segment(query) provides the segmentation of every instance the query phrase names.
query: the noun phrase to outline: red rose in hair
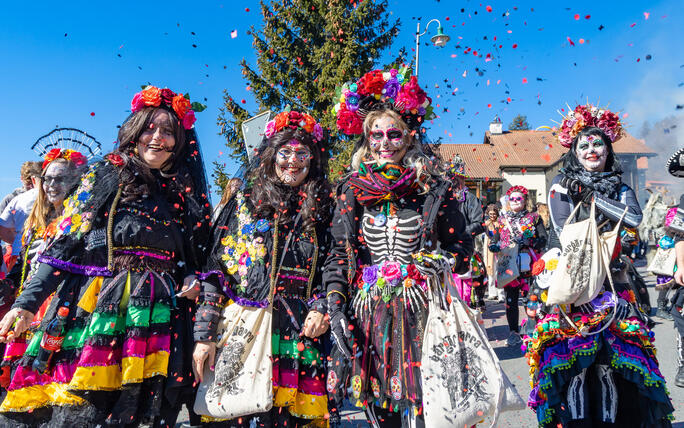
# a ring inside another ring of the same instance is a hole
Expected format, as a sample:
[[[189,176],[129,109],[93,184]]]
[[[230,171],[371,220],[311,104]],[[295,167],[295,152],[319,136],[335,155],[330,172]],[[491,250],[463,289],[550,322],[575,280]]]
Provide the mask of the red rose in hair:
[[[45,169],[49,163],[61,156],[60,155],[62,150],[58,148],[53,148],[55,149],[52,149],[45,155],[43,164],[42,165],[42,169]]]
[[[295,129],[299,126],[299,122],[303,120],[301,119],[303,118],[301,113],[297,111],[290,111],[289,113],[288,124],[291,128]]]
[[[79,166],[83,165],[87,163],[87,158],[82,154],[79,152],[75,151],[70,153],[68,160],[74,164],[74,165]]]
[[[112,164],[116,166],[123,166],[124,162],[123,158],[119,155],[114,153],[110,153],[112,154],[107,155],[107,160]]]
[[[383,88],[385,84],[382,70],[374,70],[365,74],[357,83],[357,92],[362,95],[381,94]]]
[[[348,135],[360,135],[363,131],[363,123],[357,114],[346,109],[346,107],[342,107],[337,114],[337,119],[336,123],[338,128]]]
[[[171,104],[173,99],[176,95],[174,92],[167,88],[165,88],[161,90],[160,94],[162,99],[164,103],[169,104]]]

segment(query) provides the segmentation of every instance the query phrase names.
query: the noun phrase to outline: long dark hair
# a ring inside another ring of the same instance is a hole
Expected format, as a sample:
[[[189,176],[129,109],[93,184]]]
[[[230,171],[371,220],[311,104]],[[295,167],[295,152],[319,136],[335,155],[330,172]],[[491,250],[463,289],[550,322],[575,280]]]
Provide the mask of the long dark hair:
[[[118,144],[114,152],[120,155],[124,160],[124,164],[119,172],[121,182],[123,186],[123,200],[134,200],[150,193],[154,187],[157,178],[149,167],[137,154],[137,142],[144,131],[150,127],[154,113],[158,110],[162,110],[169,115],[175,142],[171,156],[161,168],[163,175],[168,176],[178,175],[182,177],[187,174],[178,174],[179,163],[175,162],[185,150],[186,144],[186,133],[179,119],[173,110],[165,107],[146,107],[130,115],[122,125],[118,133]],[[179,187],[188,183],[178,183]]]
[[[609,152],[607,158],[604,171],[607,172],[612,172],[620,175],[623,171],[619,161],[615,155],[611,140],[602,130],[596,127],[586,127],[578,133],[572,142],[570,150],[563,156],[563,168],[567,170],[571,170],[575,171],[580,169],[584,169],[576,155],[576,150],[579,139],[583,136],[597,136],[602,139],[603,143],[607,146]]]
[[[286,129],[277,133],[269,139],[265,140],[260,151],[258,166],[249,173],[250,190],[248,191],[251,204],[254,208],[254,214],[258,217],[263,218],[270,217],[277,213],[288,212],[290,216],[298,209],[301,214],[303,228],[308,229],[323,221],[327,221],[332,207],[331,189],[326,176],[328,169],[328,151],[324,141],[318,142],[313,142],[311,134],[300,129]],[[308,174],[301,185],[294,187],[283,184],[277,176],[275,171],[276,155],[279,148],[292,140],[296,140],[309,148],[312,154]]]

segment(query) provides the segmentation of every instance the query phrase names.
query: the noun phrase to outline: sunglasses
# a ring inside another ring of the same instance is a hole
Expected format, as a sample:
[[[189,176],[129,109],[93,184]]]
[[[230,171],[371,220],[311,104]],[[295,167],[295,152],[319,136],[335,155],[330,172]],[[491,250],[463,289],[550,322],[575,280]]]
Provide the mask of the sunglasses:
[[[374,142],[381,142],[385,138],[391,142],[397,142],[402,140],[403,136],[403,132],[396,128],[390,128],[385,131],[379,130],[375,130],[370,133],[370,140]]]
[[[49,185],[51,184],[62,185],[66,183],[69,179],[68,177],[50,176],[43,176],[39,178],[42,180],[40,181]]]
[[[524,200],[524,198],[522,197],[510,197],[509,200],[515,202],[519,202]]]

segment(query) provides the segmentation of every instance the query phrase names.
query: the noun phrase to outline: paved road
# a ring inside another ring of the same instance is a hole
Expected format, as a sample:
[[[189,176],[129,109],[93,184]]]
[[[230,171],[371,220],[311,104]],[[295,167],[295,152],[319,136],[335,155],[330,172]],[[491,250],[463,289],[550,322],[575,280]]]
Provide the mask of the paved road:
[[[508,333],[503,304],[493,304],[488,301],[489,305],[483,317],[489,339],[502,364],[503,369],[514,384],[520,394],[525,400],[530,392],[528,367],[519,347],[513,348],[506,346],[506,340]],[[674,385],[674,377],[677,371],[676,346],[676,340],[672,322],[654,318],[657,324],[654,329],[656,340],[656,346],[661,370],[668,383],[668,387],[675,409],[675,421],[672,425],[676,428],[684,428],[684,388],[679,388]],[[508,412],[501,415],[498,427],[502,428],[511,427],[517,428],[537,426],[536,418],[530,408],[515,412]],[[351,408],[343,412],[344,427],[367,427],[363,414]],[[655,306],[656,294],[653,285],[656,278],[639,269],[648,282],[651,301]],[[521,307],[521,320],[523,315]]]

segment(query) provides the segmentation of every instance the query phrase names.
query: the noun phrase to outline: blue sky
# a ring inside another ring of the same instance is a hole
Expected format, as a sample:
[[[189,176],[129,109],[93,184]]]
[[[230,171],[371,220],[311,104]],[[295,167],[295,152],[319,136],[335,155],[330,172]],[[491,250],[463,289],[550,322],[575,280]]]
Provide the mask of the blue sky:
[[[392,14],[402,20],[401,31],[387,57],[403,45],[413,54],[416,18],[439,18],[451,40],[444,49],[421,45],[420,82],[432,98],[440,117],[430,124],[430,136],[451,143],[481,143],[488,122],[498,114],[506,126],[517,113],[526,114],[531,126],[552,126],[558,110],[568,104],[590,100],[620,111],[629,131],[637,135],[644,121],[654,122],[684,112],[675,106],[684,104],[683,10],[679,1],[642,2],[630,1],[519,2],[431,0],[420,1],[389,1]],[[204,1],[189,2],[170,1],[66,2],[11,2],[3,5],[3,24],[0,28],[0,81],[3,155],[0,159],[0,195],[17,186],[20,162],[36,158],[29,145],[56,126],[79,127],[99,139],[105,151],[112,149],[118,126],[127,116],[133,94],[146,82],[184,92],[209,107],[198,115],[197,129],[206,161],[220,160],[233,169],[215,125],[224,88],[251,109],[255,105],[237,66],[242,57],[255,64],[248,28],[261,25],[258,1]],[[433,24],[423,42],[437,29]]]

